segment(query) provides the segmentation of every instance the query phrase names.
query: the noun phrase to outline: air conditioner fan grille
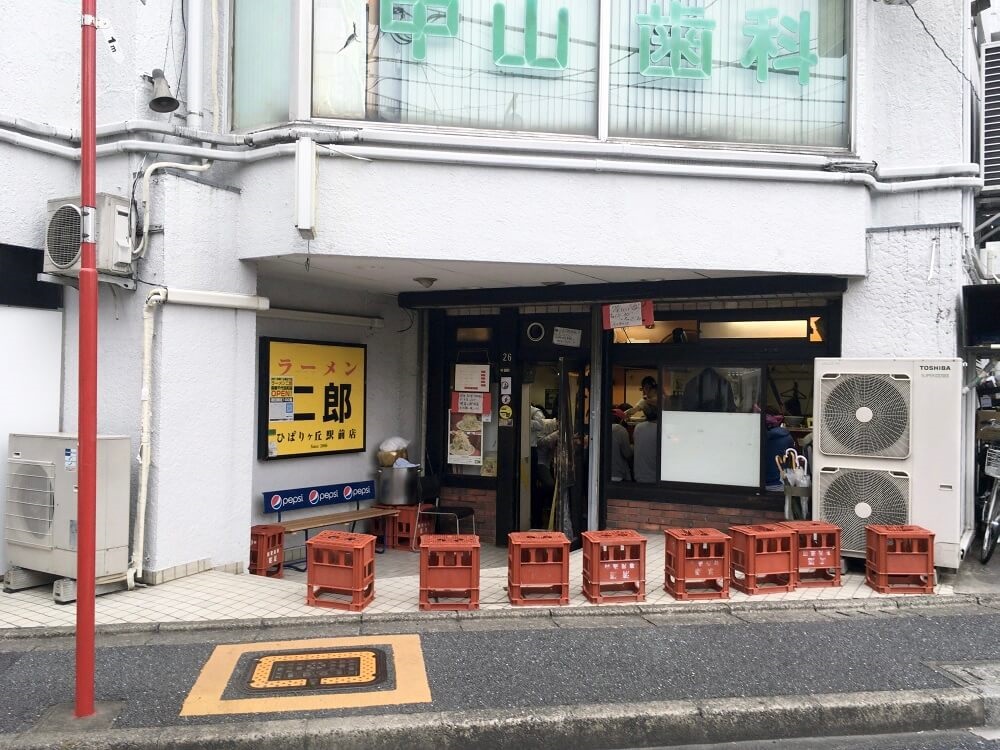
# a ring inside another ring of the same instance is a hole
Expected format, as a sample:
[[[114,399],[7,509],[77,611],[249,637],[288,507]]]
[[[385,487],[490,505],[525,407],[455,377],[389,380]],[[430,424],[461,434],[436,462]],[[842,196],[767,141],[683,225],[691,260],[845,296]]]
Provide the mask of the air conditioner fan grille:
[[[876,470],[841,469],[835,472],[819,472],[819,515],[822,520],[838,525],[842,530],[841,546],[843,551],[859,553],[864,553],[866,546],[866,526],[872,524],[900,525],[909,523],[909,478],[904,475]]]
[[[79,259],[82,234],[82,223],[80,209],[76,206],[67,204],[59,207],[52,215],[47,228],[46,243],[46,251],[51,262],[59,268],[66,269],[74,265]]]
[[[819,449],[823,454],[869,457],[904,458],[909,455],[910,379],[879,374],[871,375],[847,374],[822,380],[821,428],[819,438]]]

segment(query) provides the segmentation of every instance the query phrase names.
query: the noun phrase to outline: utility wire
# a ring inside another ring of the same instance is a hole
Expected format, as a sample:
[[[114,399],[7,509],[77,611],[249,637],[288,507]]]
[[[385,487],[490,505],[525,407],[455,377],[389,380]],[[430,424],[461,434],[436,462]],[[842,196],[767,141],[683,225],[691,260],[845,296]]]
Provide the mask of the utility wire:
[[[954,61],[944,49],[930,30],[913,5],[911,0],[905,0],[907,5],[926,33],[945,58],[950,64],[961,76],[970,85],[971,89],[977,100],[981,103],[981,99],[975,84]]]

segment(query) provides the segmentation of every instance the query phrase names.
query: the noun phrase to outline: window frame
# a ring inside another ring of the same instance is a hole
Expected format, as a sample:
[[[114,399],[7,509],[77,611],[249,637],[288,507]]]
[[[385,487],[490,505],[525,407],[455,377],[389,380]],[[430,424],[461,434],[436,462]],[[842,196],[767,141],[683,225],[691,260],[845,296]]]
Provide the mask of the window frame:
[[[826,317],[828,322],[826,341],[814,342],[783,339],[708,339],[684,345],[611,343],[609,333],[607,370],[612,373],[615,367],[633,367],[656,370],[658,383],[664,382],[663,373],[673,367],[742,366],[761,369],[760,402],[766,403],[768,371],[772,365],[813,361],[816,357],[840,356],[841,307],[839,301],[831,300],[826,306],[786,307],[756,309],[656,310],[656,320],[667,320],[682,316],[693,318],[699,322],[756,319],[806,319],[817,316]],[[746,507],[770,508],[777,499],[765,490],[766,476],[763,451],[766,444],[766,431],[761,413],[761,473],[759,486],[746,486],[658,481],[650,483],[630,482],[611,482],[610,423],[605,419],[602,426],[602,492],[605,497],[658,502],[680,502],[688,504],[732,505],[734,497],[744,498],[755,497],[761,505],[751,504]],[[657,424],[657,456],[661,455],[662,423]],[[716,496],[714,501],[692,500],[702,494]],[[610,408],[610,404],[602,404],[602,408]]]
[[[857,121],[857,0],[846,0],[845,41],[848,69],[846,114],[847,142],[843,147],[753,143],[622,136],[609,136],[612,0],[598,0],[599,10],[596,132],[592,134],[568,134],[396,123],[340,118],[314,117],[312,113],[313,0],[291,0],[293,5],[291,80],[289,95],[289,117],[288,122],[257,126],[240,132],[254,132],[293,122],[310,122],[334,127],[384,132],[390,142],[392,134],[418,134],[432,143],[436,136],[469,137],[473,142],[499,138],[514,142],[523,140],[527,148],[540,141],[565,142],[567,152],[572,150],[574,145],[584,143],[613,153],[615,144],[634,144],[661,147],[752,152],[849,156],[856,155]],[[236,46],[231,23],[230,46],[230,63]],[[230,126],[232,118],[234,92],[230,75]]]

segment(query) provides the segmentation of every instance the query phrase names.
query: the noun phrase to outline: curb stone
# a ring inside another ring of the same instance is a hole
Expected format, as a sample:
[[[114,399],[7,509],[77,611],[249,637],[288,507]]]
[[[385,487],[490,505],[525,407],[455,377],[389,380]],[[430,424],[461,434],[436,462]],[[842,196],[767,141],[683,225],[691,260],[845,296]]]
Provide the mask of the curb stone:
[[[483,710],[479,711],[241,722],[236,732],[232,724],[217,724],[95,731],[84,733],[31,732],[0,737],[0,749],[40,750],[54,747],[99,750],[133,750],[215,748],[230,750],[302,750],[319,747],[335,747],[339,750],[461,750],[485,747],[516,750],[545,750],[560,747],[588,750],[611,747],[699,744],[806,737],[886,734],[984,726],[985,711],[982,697],[967,689],[953,689],[759,698],[729,698],[616,705],[600,704],[511,711]]]

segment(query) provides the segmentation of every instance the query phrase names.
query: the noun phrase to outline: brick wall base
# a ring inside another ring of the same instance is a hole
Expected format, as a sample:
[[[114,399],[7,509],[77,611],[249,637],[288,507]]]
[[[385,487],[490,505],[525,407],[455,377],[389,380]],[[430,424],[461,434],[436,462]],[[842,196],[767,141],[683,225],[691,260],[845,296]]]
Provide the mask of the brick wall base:
[[[607,500],[607,528],[612,529],[634,529],[642,531],[656,531],[671,527],[694,528],[701,527],[716,528],[725,532],[730,526],[779,521],[785,519],[782,512],[735,508],[612,499]]]
[[[477,533],[480,538],[481,544],[496,544],[496,491],[448,487],[441,487],[441,505],[469,507],[474,508]],[[462,526],[462,530],[465,534],[469,525],[466,521]],[[439,526],[440,530],[445,531],[445,526]]]

